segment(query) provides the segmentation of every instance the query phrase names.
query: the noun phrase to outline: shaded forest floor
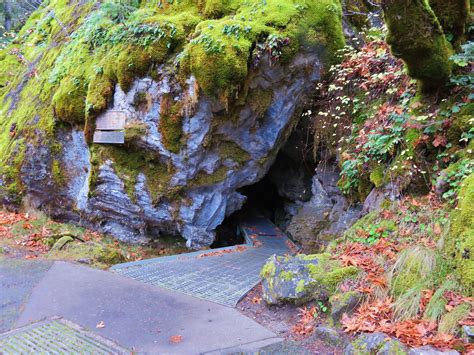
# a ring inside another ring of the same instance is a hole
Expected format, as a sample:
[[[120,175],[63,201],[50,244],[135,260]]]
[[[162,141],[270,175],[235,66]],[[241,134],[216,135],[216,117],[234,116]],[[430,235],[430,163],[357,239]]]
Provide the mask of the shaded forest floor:
[[[181,239],[173,238],[162,238],[152,241],[147,246],[135,246],[123,243],[99,233],[75,226],[71,224],[58,223],[51,220],[41,213],[12,213],[0,210],[0,256],[29,259],[62,260],[83,263],[97,268],[104,269],[121,262],[135,261],[169,255],[179,254],[189,251]]]

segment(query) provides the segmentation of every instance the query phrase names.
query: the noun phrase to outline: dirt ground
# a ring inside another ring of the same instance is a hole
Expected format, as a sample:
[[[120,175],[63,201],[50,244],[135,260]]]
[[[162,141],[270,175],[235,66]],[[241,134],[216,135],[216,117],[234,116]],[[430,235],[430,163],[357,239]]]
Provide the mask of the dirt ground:
[[[295,332],[295,327],[297,327],[301,320],[301,308],[297,306],[288,304],[279,306],[270,306],[265,303],[262,296],[262,287],[260,283],[242,299],[237,306],[237,309],[246,316],[254,320],[288,342],[301,349],[302,353],[317,354],[343,354],[343,348],[333,346],[323,341],[316,336],[312,335],[310,331],[306,334],[302,335]],[[326,314],[320,312],[311,325],[313,329],[320,326],[327,326],[328,322],[328,318]],[[305,306],[310,309],[314,304],[309,304]]]

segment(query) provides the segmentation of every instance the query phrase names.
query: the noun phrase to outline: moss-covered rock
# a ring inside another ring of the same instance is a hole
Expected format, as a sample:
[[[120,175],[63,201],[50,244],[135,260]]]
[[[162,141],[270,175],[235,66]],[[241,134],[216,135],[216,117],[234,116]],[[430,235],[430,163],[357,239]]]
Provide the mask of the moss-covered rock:
[[[374,333],[365,333],[361,334],[344,349],[344,354],[364,355],[377,354],[388,354],[403,355],[408,354],[408,349],[400,341],[393,339],[382,333],[378,332]]]
[[[354,291],[349,291],[342,293],[337,293],[333,295],[329,298],[329,302],[331,306],[331,317],[334,322],[338,322],[344,314],[350,315],[351,312],[355,311],[362,301],[364,297],[360,292]]]
[[[451,228],[449,234],[444,242],[444,252],[447,257],[452,260],[453,265],[455,268],[455,272],[466,294],[474,295],[474,174],[472,174],[462,182],[463,186],[459,194],[459,203],[457,207],[451,214]]]
[[[451,66],[449,59],[452,53],[452,49],[445,36],[436,16],[426,0],[416,0],[412,1],[400,0],[389,0],[383,2],[385,21],[389,30],[389,34],[387,40],[391,47],[394,55],[404,60],[407,66],[410,76],[419,80],[422,90],[429,91],[438,88],[446,83],[451,73]]]
[[[122,253],[118,250],[111,248],[103,248],[100,253],[96,256],[97,261],[109,265],[113,265],[121,263],[126,261],[126,259]]]
[[[67,3],[62,0],[52,0],[45,3],[27,22],[14,44],[0,53],[2,69],[0,76],[0,115],[3,119],[0,129],[0,169],[1,191],[19,200],[31,191],[42,191],[35,204],[57,215],[68,213],[67,218],[84,221],[103,231],[127,237],[143,236],[148,227],[168,233],[180,233],[187,239],[198,239],[197,247],[211,244],[215,229],[228,213],[241,207],[244,197],[236,192],[239,187],[252,184],[262,177],[298,119],[298,106],[321,74],[322,65],[337,61],[336,53],[345,43],[342,27],[342,12],[339,0],[261,0],[198,1],[184,0],[160,2],[130,1],[86,1]],[[126,111],[126,138],[123,146],[91,145],[96,119],[108,111]],[[26,170],[33,177],[36,167],[41,164],[41,180],[32,187],[21,180]],[[57,154],[51,153],[58,142],[65,143]],[[40,148],[51,154],[46,158],[35,153]],[[204,197],[198,206],[197,190]],[[87,140],[78,134],[84,128]],[[210,207],[215,213],[204,217]],[[213,184],[218,190],[211,198]]]
[[[354,267],[342,267],[339,261],[335,260],[331,260],[330,254],[316,254],[312,255],[299,255],[292,257],[272,256],[266,263],[261,272],[264,299],[267,303],[272,304],[289,303],[302,304],[312,300],[327,300],[331,294],[335,292],[339,284],[348,278],[353,277],[358,274],[358,269]]]

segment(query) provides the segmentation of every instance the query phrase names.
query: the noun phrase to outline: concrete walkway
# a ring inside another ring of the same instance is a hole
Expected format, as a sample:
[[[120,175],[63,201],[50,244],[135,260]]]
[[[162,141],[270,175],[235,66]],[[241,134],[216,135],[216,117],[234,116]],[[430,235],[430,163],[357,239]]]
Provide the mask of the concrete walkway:
[[[243,245],[185,254],[117,265],[111,268],[112,271],[141,282],[179,292],[202,299],[233,307],[260,281],[259,273],[268,258],[273,254],[282,255],[295,252],[296,248],[283,232],[267,219],[263,218],[251,218],[241,225],[241,231],[246,239],[247,243]]]
[[[59,316],[123,347],[136,352],[168,354],[228,353],[238,351],[252,351],[280,341],[274,334],[241,314],[235,309],[156,287],[111,273],[63,262],[55,262],[47,271],[42,273],[32,289],[23,293],[24,303],[17,306],[17,320],[10,326],[17,328],[55,316]],[[17,279],[22,280],[28,276],[18,267]],[[9,292],[4,283],[0,284],[2,297]],[[170,339],[174,336],[181,336],[180,341],[174,344]],[[11,317],[2,310],[1,318]],[[101,321],[105,327],[95,328]],[[0,265],[5,263],[5,259],[0,259]],[[25,264],[29,261],[19,261]]]
[[[0,332],[11,331],[0,335],[0,353],[15,353],[17,348],[25,352],[37,353],[54,348],[61,353],[125,353],[129,352],[169,354],[184,354],[252,352],[282,341],[271,332],[243,315],[232,307],[252,288],[259,282],[260,269],[270,255],[292,253],[296,248],[281,231],[266,219],[256,218],[240,226],[248,244],[235,247],[218,249],[119,265],[113,268],[113,273],[64,262],[38,262],[0,258]]]

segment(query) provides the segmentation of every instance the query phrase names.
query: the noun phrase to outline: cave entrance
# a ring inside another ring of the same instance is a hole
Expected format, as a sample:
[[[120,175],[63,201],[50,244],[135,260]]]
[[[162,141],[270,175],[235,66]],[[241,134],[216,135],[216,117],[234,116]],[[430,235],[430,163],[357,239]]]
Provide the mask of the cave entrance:
[[[273,164],[266,175],[257,183],[242,188],[238,191],[248,198],[241,210],[228,217],[216,231],[216,240],[212,246],[212,248],[230,246],[245,243],[244,238],[238,234],[238,227],[242,220],[249,216],[259,215],[268,218],[276,225],[285,231],[294,215],[301,204],[312,199],[312,181],[317,164],[313,155],[312,136],[312,129],[309,120],[301,120],[300,122],[278,154]]]
[[[241,210],[234,213],[230,216],[226,218],[224,222],[216,229],[216,239],[211,247],[215,248],[231,246],[245,243],[245,239],[239,232],[239,226],[244,220],[250,216],[263,216],[271,220],[276,223],[281,212],[284,208],[286,200],[279,195],[277,186],[272,182],[267,175],[262,180],[253,185],[242,188],[239,192],[248,198]]]

